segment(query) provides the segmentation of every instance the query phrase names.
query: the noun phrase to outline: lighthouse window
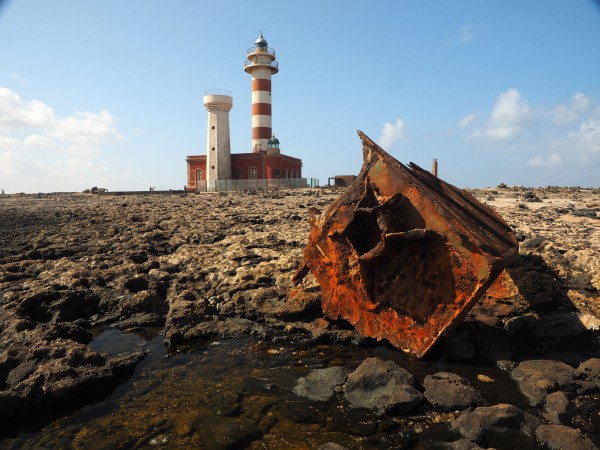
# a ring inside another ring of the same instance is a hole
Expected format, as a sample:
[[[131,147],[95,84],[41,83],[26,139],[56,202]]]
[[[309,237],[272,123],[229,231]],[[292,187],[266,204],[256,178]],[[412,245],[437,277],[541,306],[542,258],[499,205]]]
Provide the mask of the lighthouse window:
[[[279,178],[281,175],[281,170],[279,168],[275,168],[274,170],[273,168],[273,177],[275,178]]]
[[[212,147],[212,151],[216,150],[215,149],[215,147]]]
[[[211,126],[213,127],[210,129],[214,130],[215,128],[215,126]]]

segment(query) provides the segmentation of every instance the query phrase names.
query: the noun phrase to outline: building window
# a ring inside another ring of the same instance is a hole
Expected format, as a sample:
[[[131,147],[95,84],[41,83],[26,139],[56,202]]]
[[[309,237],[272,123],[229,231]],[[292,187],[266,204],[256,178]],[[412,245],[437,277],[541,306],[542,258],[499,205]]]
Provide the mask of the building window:
[[[274,168],[272,174],[273,172],[273,177],[275,178],[279,178],[281,175],[281,170],[278,168]]]
[[[290,178],[290,173],[289,169],[286,169],[286,173],[285,178],[287,178],[285,179]]]
[[[243,179],[243,168],[236,168],[234,174],[234,178],[239,180]]]
[[[203,173],[202,169],[196,169],[195,173],[196,175],[196,185],[200,184],[198,183],[202,181],[203,181]]]
[[[253,167],[250,167],[248,170],[248,179],[252,179],[253,180],[257,179],[257,169]]]

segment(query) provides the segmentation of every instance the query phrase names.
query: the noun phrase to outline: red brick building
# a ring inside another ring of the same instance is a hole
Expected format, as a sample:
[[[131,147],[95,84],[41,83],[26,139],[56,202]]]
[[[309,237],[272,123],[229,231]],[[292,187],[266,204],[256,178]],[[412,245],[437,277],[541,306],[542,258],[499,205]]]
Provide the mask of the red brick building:
[[[292,183],[299,182],[302,177],[302,163],[301,159],[281,154],[279,148],[279,140],[273,136],[267,143],[267,151],[231,154],[231,171],[233,180],[277,180],[281,186],[285,186],[288,180]],[[207,171],[206,164],[207,156],[203,155],[187,156],[187,189],[191,191],[206,190],[206,175]]]

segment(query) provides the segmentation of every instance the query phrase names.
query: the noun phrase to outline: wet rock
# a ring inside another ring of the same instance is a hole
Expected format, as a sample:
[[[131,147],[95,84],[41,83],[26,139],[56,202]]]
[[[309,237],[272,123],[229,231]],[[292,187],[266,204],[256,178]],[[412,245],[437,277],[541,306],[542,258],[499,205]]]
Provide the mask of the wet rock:
[[[551,360],[531,360],[522,362],[511,372],[511,376],[518,384],[520,391],[529,399],[531,406],[537,406],[542,404],[548,394],[560,390],[574,391],[591,388],[591,383],[583,381],[577,379],[579,372],[572,367],[562,362]]]
[[[578,414],[572,419],[572,424],[581,430],[590,433],[600,433],[600,393],[580,396],[575,398],[574,403]]]
[[[562,425],[540,425],[535,432],[536,437],[541,447],[550,450],[561,450],[565,449],[574,450],[593,450],[597,449],[593,442],[588,438],[575,429]]]
[[[299,395],[314,401],[326,401],[334,396],[336,387],[343,385],[347,378],[350,371],[343,367],[333,367],[313,370],[307,377],[300,378],[294,388],[294,392]]]
[[[258,427],[248,420],[241,418],[224,418],[219,415],[218,419],[210,420],[199,428],[198,432],[205,447],[206,448],[217,450],[231,450],[244,448],[262,435]]]
[[[485,400],[479,392],[469,384],[467,380],[455,374],[446,372],[439,372],[435,374],[426,376],[423,383],[425,389],[424,396],[431,403],[435,410],[440,411],[448,411],[463,410],[470,407],[479,406],[486,404]]]
[[[0,391],[0,395],[7,401],[0,401],[0,418],[6,422],[13,421],[25,416],[39,414],[43,412],[53,412],[101,398],[120,382],[130,376],[137,363],[143,358],[144,353],[138,352],[111,357],[91,351],[87,346],[66,339],[58,338],[49,342],[36,342],[29,348],[18,354],[17,365],[6,376],[6,390]]]
[[[560,391],[549,394],[546,398],[545,405],[545,411],[542,416],[554,424],[562,424],[569,425],[573,416],[573,410],[565,393]]]
[[[405,412],[413,410],[422,403],[423,397],[421,393],[414,388],[414,378],[412,374],[391,361],[383,361],[378,358],[368,358],[353,372],[349,375],[344,387],[344,395],[353,408],[366,408],[374,410],[378,415],[387,412]]]
[[[596,389],[600,389],[600,358],[593,358],[588,360],[581,363],[578,367],[578,371],[582,379],[587,381],[595,385]]]
[[[451,429],[458,431],[466,439],[484,447],[512,448],[510,444],[519,442],[522,448],[535,448],[535,443],[533,439],[534,429],[539,425],[540,420],[512,405],[506,404],[499,404],[488,407],[480,407],[470,412],[465,413],[451,423]],[[530,447],[522,444],[530,441]]]
[[[347,448],[339,444],[332,442],[327,442],[319,447],[318,450],[347,450]]]
[[[119,329],[123,331],[132,328],[144,327],[149,326],[156,326],[164,324],[164,316],[158,314],[152,313],[142,313],[140,314],[136,314],[131,317],[127,319],[122,320],[113,325],[114,327]]]

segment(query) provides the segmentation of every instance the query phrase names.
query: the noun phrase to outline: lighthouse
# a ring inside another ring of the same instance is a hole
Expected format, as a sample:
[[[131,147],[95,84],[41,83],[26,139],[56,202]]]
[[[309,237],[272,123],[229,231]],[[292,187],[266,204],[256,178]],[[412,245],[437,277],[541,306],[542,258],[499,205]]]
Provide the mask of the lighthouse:
[[[275,60],[276,58],[274,49],[268,47],[268,43],[261,33],[255,42],[255,46],[248,49],[244,70],[252,76],[252,150],[255,154],[268,149],[268,142],[273,137],[272,130],[272,109],[271,86],[271,77],[278,72],[278,64]]]
[[[206,91],[203,102],[208,114],[207,148],[205,154],[190,155],[186,158],[187,166],[187,180],[186,190],[197,192],[224,191],[243,189],[261,189],[298,188],[307,186],[307,181],[302,176],[302,159],[282,153],[279,140],[272,132],[271,81],[272,75],[278,73],[278,65],[274,51],[261,33],[252,48],[248,49],[244,69],[252,78],[252,152],[232,153],[230,146],[229,112],[234,104],[229,91],[216,90]]]
[[[208,112],[207,148],[206,167],[206,181],[208,186],[214,186],[216,181],[221,180],[228,180],[232,178],[231,173],[231,155],[230,142],[229,113],[233,104],[233,100],[227,91],[206,91],[203,100],[204,105]]]

